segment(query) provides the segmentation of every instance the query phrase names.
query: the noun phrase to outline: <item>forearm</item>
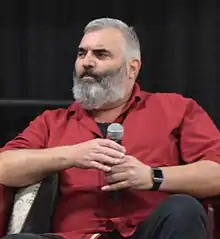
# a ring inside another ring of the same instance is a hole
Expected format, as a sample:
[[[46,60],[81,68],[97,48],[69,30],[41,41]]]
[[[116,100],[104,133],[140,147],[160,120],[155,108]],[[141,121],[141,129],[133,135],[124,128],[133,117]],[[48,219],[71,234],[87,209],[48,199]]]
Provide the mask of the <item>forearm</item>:
[[[178,166],[166,167],[162,167],[163,172],[164,176],[164,181],[161,185],[160,190],[169,192],[174,193],[185,193],[194,196],[198,198],[202,198],[210,196],[214,196],[220,194],[220,165],[214,162],[206,160],[202,160],[204,161],[199,161],[191,164]]]
[[[13,187],[19,187],[28,185],[39,181],[43,178],[51,173],[66,169],[71,166],[71,162],[68,159],[64,158],[65,152],[65,147],[55,147],[57,148],[41,149],[22,149],[5,151],[0,154],[0,184]]]

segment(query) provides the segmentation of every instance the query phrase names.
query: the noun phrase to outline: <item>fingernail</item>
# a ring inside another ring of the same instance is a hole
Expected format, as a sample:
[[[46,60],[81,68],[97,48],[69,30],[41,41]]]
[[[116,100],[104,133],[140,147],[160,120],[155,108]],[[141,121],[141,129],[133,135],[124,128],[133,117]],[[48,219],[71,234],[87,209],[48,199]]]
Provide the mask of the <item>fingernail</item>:
[[[120,156],[120,158],[124,158],[125,154],[123,153],[121,153]]]
[[[106,167],[106,171],[109,172],[111,171],[111,167]]]
[[[100,189],[103,191],[104,191],[108,189],[108,186],[104,186]]]

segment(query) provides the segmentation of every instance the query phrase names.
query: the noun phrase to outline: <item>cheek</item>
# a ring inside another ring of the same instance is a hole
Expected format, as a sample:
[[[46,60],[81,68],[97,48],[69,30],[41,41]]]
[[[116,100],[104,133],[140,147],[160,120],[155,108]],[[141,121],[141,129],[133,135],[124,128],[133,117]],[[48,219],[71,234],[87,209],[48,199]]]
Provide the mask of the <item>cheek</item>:
[[[78,69],[80,66],[81,65],[79,60],[76,60],[74,64],[75,69]]]
[[[78,61],[76,61],[74,66],[75,68],[75,72],[76,76],[78,76],[82,73],[83,69],[82,64]]]

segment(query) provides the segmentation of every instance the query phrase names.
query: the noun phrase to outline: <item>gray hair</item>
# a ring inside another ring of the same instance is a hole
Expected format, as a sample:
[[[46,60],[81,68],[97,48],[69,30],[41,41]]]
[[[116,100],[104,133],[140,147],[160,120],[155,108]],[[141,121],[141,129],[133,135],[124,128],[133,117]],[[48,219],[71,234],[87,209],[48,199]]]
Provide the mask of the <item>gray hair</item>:
[[[132,58],[141,59],[140,44],[138,37],[134,29],[133,28],[128,26],[127,24],[120,20],[111,18],[99,18],[101,19],[96,19],[90,22],[85,26],[84,30],[84,34],[94,31],[95,31],[107,28],[115,28],[119,30],[122,34],[124,38],[126,45],[125,49],[125,54],[127,59]]]

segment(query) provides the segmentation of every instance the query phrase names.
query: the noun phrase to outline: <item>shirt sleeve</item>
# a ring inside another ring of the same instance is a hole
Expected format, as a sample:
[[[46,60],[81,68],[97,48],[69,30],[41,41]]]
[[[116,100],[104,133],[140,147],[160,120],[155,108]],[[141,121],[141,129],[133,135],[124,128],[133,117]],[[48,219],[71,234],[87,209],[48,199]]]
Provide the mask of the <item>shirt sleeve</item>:
[[[38,149],[45,148],[47,144],[49,135],[49,128],[47,122],[47,116],[49,113],[49,111],[46,111],[40,115],[30,122],[27,128],[25,128],[23,132],[19,134],[13,139],[7,143],[5,145],[3,148],[0,148],[0,152],[7,151],[5,150],[20,149]]]
[[[186,105],[185,112],[181,126],[180,141],[180,150],[182,155],[182,159],[187,163],[194,162],[198,160],[209,160],[214,161],[220,163],[220,133],[214,123],[209,116],[202,107],[198,105],[195,101],[190,99]]]

